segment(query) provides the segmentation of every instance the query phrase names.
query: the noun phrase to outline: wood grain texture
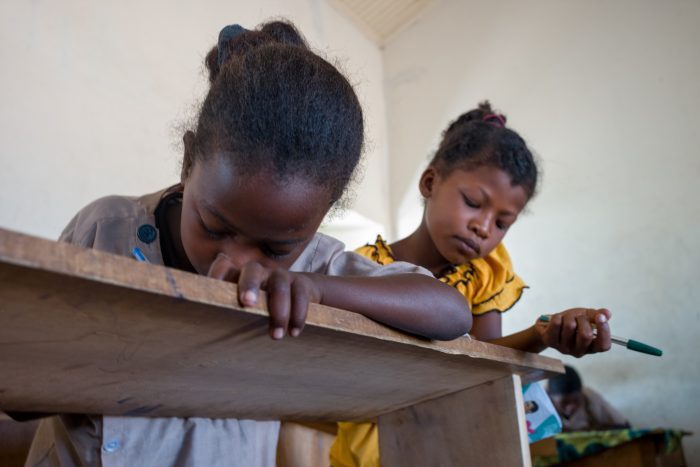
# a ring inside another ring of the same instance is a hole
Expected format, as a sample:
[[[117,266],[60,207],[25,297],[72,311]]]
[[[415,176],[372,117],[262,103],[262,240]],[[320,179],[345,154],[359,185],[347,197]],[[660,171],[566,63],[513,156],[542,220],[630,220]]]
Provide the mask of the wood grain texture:
[[[520,378],[516,374],[505,377],[443,397],[415,405],[379,417],[379,433],[381,462],[383,467],[424,466],[447,467],[460,466],[527,467],[531,466]]]
[[[438,342],[414,338],[388,328],[354,313],[312,304],[302,337],[275,342],[268,338],[264,299],[260,310],[237,306],[235,285],[110,254],[0,230],[0,410],[125,415],[229,417],[262,419],[335,420],[366,419],[515,373],[530,381],[564,371],[560,361],[462,338],[451,342]]]

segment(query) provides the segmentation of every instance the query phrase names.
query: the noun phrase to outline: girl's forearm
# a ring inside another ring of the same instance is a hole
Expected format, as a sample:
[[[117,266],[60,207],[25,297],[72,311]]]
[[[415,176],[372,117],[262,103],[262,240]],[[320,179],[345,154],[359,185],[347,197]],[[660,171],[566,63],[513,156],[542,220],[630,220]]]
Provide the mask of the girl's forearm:
[[[524,330],[505,336],[489,340],[488,342],[494,344],[529,352],[538,353],[546,349],[547,347],[543,342],[540,335],[536,330],[534,325]]]
[[[402,274],[378,277],[345,277],[311,274],[309,275],[320,291],[322,304],[359,313],[377,321],[413,334],[439,340],[450,340],[466,334],[472,326],[471,315],[466,300],[457,290],[430,277],[417,274]]]

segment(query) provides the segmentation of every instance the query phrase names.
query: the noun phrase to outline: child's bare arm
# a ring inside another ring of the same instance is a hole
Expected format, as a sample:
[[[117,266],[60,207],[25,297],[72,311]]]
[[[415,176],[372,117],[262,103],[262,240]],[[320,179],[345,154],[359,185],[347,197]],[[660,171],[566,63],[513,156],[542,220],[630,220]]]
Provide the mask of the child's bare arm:
[[[440,282],[429,276],[418,274],[400,274],[376,277],[329,276],[315,273],[296,273],[281,269],[270,269],[254,262],[246,264],[239,272],[224,256],[219,256],[212,266],[208,276],[238,283],[239,302],[245,306],[256,306],[259,290],[265,290],[268,295],[268,307],[270,315],[270,335],[275,339],[281,339],[285,335],[298,336],[303,328],[309,303],[318,303],[359,313],[375,320],[410,333],[434,339],[447,340],[464,335],[471,328],[471,317],[466,300],[457,290]]]
[[[502,336],[502,324],[501,313],[497,311],[492,311],[487,313],[475,316],[473,320],[473,325],[470,334],[473,338],[483,341],[507,347],[530,352],[538,353],[548,348],[541,339],[539,334],[535,331],[534,326],[507,336]]]
[[[506,336],[501,336],[501,318],[499,312],[491,312],[475,318],[472,333],[473,337],[499,345],[526,351],[539,353],[549,347],[555,348],[562,353],[580,357],[586,354],[607,351],[611,345],[609,324],[607,322],[612,314],[606,309],[574,308],[552,315],[549,323],[538,323],[522,331]],[[592,323],[597,326],[597,336],[594,335]]]
[[[360,313],[372,319],[413,334],[440,340],[449,340],[462,336],[468,332],[472,325],[471,315],[466,300],[457,290],[429,276],[418,274],[401,274],[377,277],[351,277],[329,276],[315,274],[311,276],[322,292],[321,303],[331,306],[345,309]]]

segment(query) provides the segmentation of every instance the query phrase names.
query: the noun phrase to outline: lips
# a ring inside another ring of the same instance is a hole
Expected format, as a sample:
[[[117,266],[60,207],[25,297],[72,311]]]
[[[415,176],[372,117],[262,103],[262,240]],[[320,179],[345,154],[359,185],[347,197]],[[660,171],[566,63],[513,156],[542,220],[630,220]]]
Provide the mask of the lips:
[[[474,241],[473,240],[457,236],[454,237],[467,249],[478,256],[479,254],[480,256],[480,246]]]

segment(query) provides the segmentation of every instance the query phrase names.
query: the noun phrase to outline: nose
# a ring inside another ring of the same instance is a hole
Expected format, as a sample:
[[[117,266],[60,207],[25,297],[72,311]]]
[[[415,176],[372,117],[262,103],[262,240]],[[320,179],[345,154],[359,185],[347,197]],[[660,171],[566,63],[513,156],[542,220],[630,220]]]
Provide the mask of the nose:
[[[468,228],[472,231],[478,236],[483,239],[488,238],[489,234],[491,219],[487,216],[482,216],[471,219]]]
[[[570,417],[574,412],[576,407],[572,404],[568,404],[564,405],[562,412],[566,417]]]
[[[246,264],[254,261],[259,262],[263,262],[263,256],[259,249],[253,245],[244,243],[239,241],[230,241],[223,245],[221,253],[227,256],[237,269],[241,269]]]

